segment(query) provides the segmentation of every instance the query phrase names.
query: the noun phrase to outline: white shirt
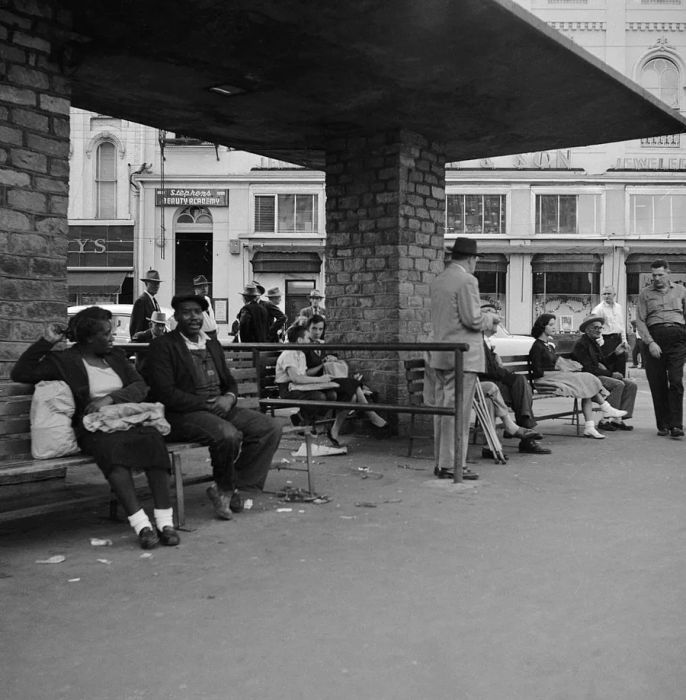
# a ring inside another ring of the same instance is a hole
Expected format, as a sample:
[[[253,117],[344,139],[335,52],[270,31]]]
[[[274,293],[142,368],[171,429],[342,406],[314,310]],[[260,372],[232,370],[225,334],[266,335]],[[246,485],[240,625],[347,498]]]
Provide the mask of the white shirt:
[[[278,357],[275,368],[275,382],[279,384],[291,381],[288,372],[288,368],[293,368],[300,375],[306,375],[307,368],[306,359],[304,352],[299,350],[284,350]]]
[[[193,342],[182,333],[180,333],[185,342],[186,345],[189,350],[202,350],[206,349],[206,343],[209,338],[206,333],[200,330],[198,340],[197,342]]]
[[[95,367],[89,364],[84,360],[83,362],[87,373],[89,385],[90,397],[92,400],[104,397],[122,388],[123,384],[121,379],[111,367],[103,368]]]
[[[602,316],[604,320],[604,324],[602,330],[603,335],[619,333],[623,342],[627,342],[623,309],[616,301],[611,305],[603,301],[592,309],[592,313]]]

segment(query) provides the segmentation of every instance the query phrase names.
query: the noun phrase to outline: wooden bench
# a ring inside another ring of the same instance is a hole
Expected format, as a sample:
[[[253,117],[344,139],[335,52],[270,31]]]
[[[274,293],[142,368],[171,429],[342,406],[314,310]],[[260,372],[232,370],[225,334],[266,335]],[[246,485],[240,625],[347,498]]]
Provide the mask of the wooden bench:
[[[34,385],[0,381],[0,486],[16,485],[51,479],[66,478],[67,470],[76,467],[97,468],[91,456],[80,454],[49,460],[35,460],[31,454],[30,425],[29,415]],[[269,368],[273,379],[274,357],[264,356],[261,365],[255,366],[256,355],[252,350],[226,349],[226,360],[238,385],[237,393],[240,406],[259,410],[258,398],[261,394],[269,395]],[[213,477],[209,474],[188,476],[183,473],[183,454],[189,450],[203,447],[200,443],[184,442],[167,442],[171,465],[175,527],[182,527],[185,523],[184,486],[210,481]],[[103,495],[93,495],[92,488],[82,494],[77,487],[70,494],[53,502],[0,510],[0,521],[55,512],[83,505],[94,505],[103,501]],[[308,488],[313,493],[311,438],[303,429],[286,427],[283,434],[303,435],[306,446],[306,468],[288,466],[290,470],[307,472]],[[110,517],[116,520],[118,500],[110,493],[109,507]]]
[[[424,383],[425,363],[424,359],[413,359],[404,361],[405,375],[410,403],[418,408],[424,407]],[[552,392],[538,390],[531,381],[527,355],[502,356],[501,360],[506,368],[515,373],[525,375],[529,379],[532,389],[534,402],[541,400],[555,398],[564,398]],[[581,429],[579,417],[581,413],[579,399],[572,397],[572,405],[570,409],[543,414],[536,412],[536,421],[566,417],[570,417],[578,435]],[[412,455],[414,441],[418,439],[426,439],[428,436],[416,433],[416,414],[411,414],[408,436],[408,456]]]

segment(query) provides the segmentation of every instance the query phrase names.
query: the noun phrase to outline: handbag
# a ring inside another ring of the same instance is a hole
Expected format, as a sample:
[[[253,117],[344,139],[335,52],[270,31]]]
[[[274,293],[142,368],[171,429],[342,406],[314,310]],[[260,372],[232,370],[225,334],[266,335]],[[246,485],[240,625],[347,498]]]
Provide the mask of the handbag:
[[[66,382],[59,380],[39,382],[35,387],[30,410],[31,442],[31,452],[34,459],[52,459],[78,453],[79,449],[71,422],[75,411],[75,404],[72,392]]]
[[[313,391],[323,391],[333,389],[337,389],[340,387],[334,382],[327,382],[307,383],[299,384],[291,382],[288,387],[288,391],[302,391],[306,392]]]
[[[346,362],[342,360],[328,360],[323,363],[323,369],[324,373],[336,378],[347,378],[349,375],[349,368]]]
[[[579,362],[563,357],[558,357],[555,365],[555,369],[560,371],[573,372],[582,372],[582,366]]]

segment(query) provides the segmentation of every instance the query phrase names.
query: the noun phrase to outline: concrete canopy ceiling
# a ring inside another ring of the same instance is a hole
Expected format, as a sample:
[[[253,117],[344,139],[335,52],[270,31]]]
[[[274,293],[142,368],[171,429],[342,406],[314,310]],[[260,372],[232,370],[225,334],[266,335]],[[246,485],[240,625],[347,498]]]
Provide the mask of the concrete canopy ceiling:
[[[408,129],[445,144],[448,161],[610,142],[686,131],[686,119],[508,0],[349,0],[337,3],[291,0],[67,0],[73,12],[75,36],[70,53],[73,105],[322,170],[327,141],[335,137]],[[244,91],[229,97],[209,91],[209,87],[229,85]]]

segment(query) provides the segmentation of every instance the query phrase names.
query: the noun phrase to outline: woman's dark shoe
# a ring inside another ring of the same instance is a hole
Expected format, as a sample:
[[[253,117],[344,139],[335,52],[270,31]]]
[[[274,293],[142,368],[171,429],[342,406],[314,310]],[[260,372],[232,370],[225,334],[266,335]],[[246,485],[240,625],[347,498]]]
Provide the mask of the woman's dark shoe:
[[[174,528],[170,526],[164,526],[162,530],[158,530],[159,541],[165,546],[176,546],[180,544],[180,540],[179,536]]]
[[[342,447],[340,443],[337,439],[332,436],[332,432],[331,428],[329,428],[326,433],[329,440],[332,446],[337,448]]]
[[[160,541],[155,531],[150,527],[144,527],[138,534],[139,543],[142,549],[149,550],[157,547]]]
[[[300,413],[301,412],[297,412],[290,415],[290,422],[291,422],[293,426],[298,427],[303,426],[304,422]]]

